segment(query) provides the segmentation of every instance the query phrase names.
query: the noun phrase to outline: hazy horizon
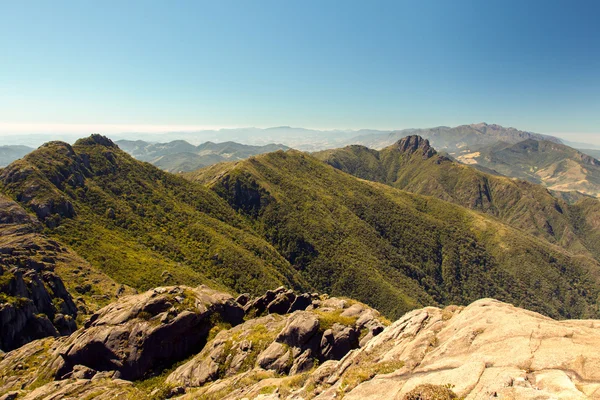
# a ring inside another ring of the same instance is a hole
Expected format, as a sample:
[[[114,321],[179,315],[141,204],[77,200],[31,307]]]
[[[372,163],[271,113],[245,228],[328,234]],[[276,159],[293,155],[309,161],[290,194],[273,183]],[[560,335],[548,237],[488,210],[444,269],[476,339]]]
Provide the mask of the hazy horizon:
[[[260,127],[247,126],[239,127],[212,127],[181,125],[166,126],[162,125],[95,125],[91,124],[63,125],[52,125],[54,130],[43,131],[44,126],[24,126],[22,131],[17,130],[13,131],[6,130],[6,124],[0,123],[0,144],[38,146],[49,140],[62,140],[71,142],[79,138],[88,136],[93,133],[98,133],[117,140],[129,139],[134,140],[145,140],[151,142],[169,142],[175,140],[189,140],[190,135],[206,133],[216,134],[239,130],[258,130],[262,131],[279,128],[290,128],[294,130],[306,130],[333,134],[338,133],[350,136],[354,133],[358,134],[362,131],[374,131],[387,132],[400,131],[408,129],[425,129],[440,126],[454,126],[475,124],[480,122],[472,122],[457,125],[417,126],[392,129],[359,128],[349,129],[342,128],[330,129],[287,125]],[[568,142],[583,145],[588,144],[594,147],[600,146],[600,134],[590,133],[540,132],[528,131],[553,136]],[[285,143],[287,138],[283,134],[271,140],[259,137],[250,136],[245,139],[233,140],[245,144]],[[220,141],[217,135],[205,140],[200,135],[195,145],[208,140],[217,142],[230,141],[232,138],[225,137]],[[7,143],[2,143],[2,138],[11,140]],[[512,126],[517,129],[527,131],[518,127]],[[485,121],[490,125],[495,123]],[[511,126],[503,126],[509,129]]]
[[[137,1],[76,2],[39,0],[31,2],[6,2],[0,5],[0,47],[5,61],[0,64],[0,130],[3,135],[54,132],[86,134],[97,131],[108,135],[131,130],[122,127],[143,127],[135,131],[158,132],[204,128],[296,126],[323,129],[367,129],[390,130],[469,124],[483,121],[567,138],[572,141],[600,141],[600,25],[596,23],[600,2],[582,1],[566,8],[561,1],[520,1],[332,2],[227,2],[179,1],[175,4]]]

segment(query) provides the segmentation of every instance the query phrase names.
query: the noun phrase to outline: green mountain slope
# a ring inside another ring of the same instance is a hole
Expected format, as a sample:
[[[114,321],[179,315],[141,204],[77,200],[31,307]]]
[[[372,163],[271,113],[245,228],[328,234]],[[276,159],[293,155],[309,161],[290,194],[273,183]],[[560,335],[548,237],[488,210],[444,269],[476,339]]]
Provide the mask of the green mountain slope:
[[[273,247],[254,234],[246,222],[220,198],[200,185],[190,183],[182,178],[163,172],[149,164],[134,160],[108,139],[98,135],[77,141],[74,146],[59,142],[50,142],[0,172],[0,186],[4,192],[37,215],[47,226],[47,234],[67,244],[93,265],[117,281],[140,289],[144,289],[167,283],[183,283],[194,285],[205,283],[238,291],[259,292],[283,284],[293,287],[307,287],[285,259],[278,254]]]
[[[315,153],[314,156],[337,168],[360,178],[383,183],[415,193],[432,196],[492,215],[512,226],[565,248],[574,253],[594,257],[600,261],[600,254],[594,245],[590,245],[588,220],[580,215],[565,201],[554,196],[544,187],[527,182],[484,173],[472,167],[455,162],[448,158],[439,154],[430,146],[429,141],[418,136],[409,136],[379,151],[369,149],[363,146],[354,146]]]
[[[462,152],[457,160],[493,169],[504,175],[518,178],[541,184],[554,191],[576,191],[595,196],[600,196],[600,162],[591,156],[565,145],[544,140],[537,140],[529,139],[515,144],[499,143],[492,146],[482,148],[475,152]]]
[[[317,289],[337,295],[347,295],[365,302],[393,316],[397,316],[418,304],[463,303],[485,296],[504,299],[550,315],[594,315],[598,313],[597,301],[599,264],[590,258],[572,255],[561,248],[504,224],[496,219],[438,199],[412,194],[381,184],[361,180],[333,168],[313,157],[296,151],[280,151],[238,162],[212,166],[186,175],[189,180],[204,183],[249,219],[257,231],[275,247]]]

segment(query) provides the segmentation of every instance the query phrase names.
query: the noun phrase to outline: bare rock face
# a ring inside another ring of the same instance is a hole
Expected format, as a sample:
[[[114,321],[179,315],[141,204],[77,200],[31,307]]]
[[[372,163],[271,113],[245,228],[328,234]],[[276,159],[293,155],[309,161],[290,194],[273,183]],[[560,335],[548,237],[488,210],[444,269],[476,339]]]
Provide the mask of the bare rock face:
[[[243,310],[230,296],[205,287],[193,288],[176,286],[159,288],[137,295],[127,296],[97,312],[86,324],[84,328],[73,334],[55,353],[57,357],[52,366],[57,379],[69,376],[73,373],[75,366],[81,365],[97,371],[116,371],[118,377],[130,380],[141,378],[147,373],[186,357],[201,349],[215,320],[220,320],[233,325],[239,324],[243,318]]]
[[[417,135],[412,135],[401,139],[395,144],[400,151],[404,153],[417,153],[421,154],[423,159],[427,159],[433,156],[437,153],[431,146],[429,141]]]
[[[395,365],[395,368],[385,368],[367,381],[347,386],[344,399],[408,399],[416,393],[415,389],[424,385],[437,385],[451,389],[457,396],[472,399],[506,398],[515,399],[583,399],[600,397],[600,354],[594,350],[600,343],[600,321],[559,321],[491,299],[482,299],[465,308],[449,307],[443,310],[430,307],[408,313],[373,339],[364,347],[351,353],[339,362],[336,373],[327,380],[333,387],[338,386],[359,370],[370,366],[375,371],[385,365]],[[326,399],[335,398],[330,388],[317,398]]]
[[[144,398],[143,394],[134,387],[133,383],[125,380],[117,379],[110,377],[99,378],[95,379],[70,379],[50,382],[32,391],[22,398],[26,400],[53,399],[84,399],[91,398],[100,400]]]
[[[364,325],[383,326],[378,312],[360,303],[333,298],[323,302],[324,307],[314,306],[310,295],[312,310],[296,311],[290,314],[282,315],[276,313],[250,319],[232,329],[220,331],[213,340],[208,342],[202,351],[195,357],[171,373],[167,379],[167,384],[191,387],[199,387],[223,379],[233,379],[262,371],[272,372],[283,376],[299,374],[311,370],[314,366],[332,359],[339,360],[350,351],[359,347],[359,335],[371,333]],[[285,295],[289,291],[282,290],[273,296],[274,300],[280,293]],[[350,309],[349,315],[342,315]]]
[[[591,399],[600,398],[600,321],[584,320],[556,321],[541,315],[490,299],[482,299],[466,307],[449,306],[444,309],[429,307],[410,312],[367,341],[364,346],[351,350],[339,360],[327,360],[309,368],[309,374],[293,380],[285,375],[260,375],[260,369],[224,377],[215,383],[206,382],[203,386],[185,395],[185,399],[199,398],[217,392],[222,399],[258,398],[289,399],[312,398],[323,400],[343,399],[358,400],[384,400],[447,399],[464,398],[468,400],[511,399]],[[344,307],[342,315],[358,317],[357,323],[369,311],[356,304]],[[324,308],[341,304],[339,298],[321,302]],[[274,345],[267,353],[284,354],[278,346]],[[257,382],[241,388],[235,385],[243,379],[247,382]],[[305,353],[296,356],[291,347],[295,364]],[[331,334],[345,330],[331,326]],[[291,316],[283,327],[291,323]],[[328,335],[317,335],[321,340]],[[261,393],[271,393],[269,398]]]

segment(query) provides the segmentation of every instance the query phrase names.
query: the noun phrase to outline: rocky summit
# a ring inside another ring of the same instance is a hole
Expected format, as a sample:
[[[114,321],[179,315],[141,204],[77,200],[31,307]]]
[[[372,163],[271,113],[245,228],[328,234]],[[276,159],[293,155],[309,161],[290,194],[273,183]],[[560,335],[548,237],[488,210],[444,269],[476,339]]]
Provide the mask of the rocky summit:
[[[243,295],[235,299],[228,294],[205,287],[170,286],[157,288],[140,294],[125,296],[95,313],[80,329],[68,336],[36,340],[3,355],[0,364],[0,399],[116,398],[247,399],[455,399],[583,399],[600,397],[600,320],[556,320],[491,299],[479,300],[468,306],[428,307],[411,311],[392,324],[371,307],[352,300],[316,294],[296,294],[281,287],[256,298]],[[308,299],[295,309],[275,312],[253,307],[269,298]],[[143,384],[153,381],[152,391],[148,391]]]

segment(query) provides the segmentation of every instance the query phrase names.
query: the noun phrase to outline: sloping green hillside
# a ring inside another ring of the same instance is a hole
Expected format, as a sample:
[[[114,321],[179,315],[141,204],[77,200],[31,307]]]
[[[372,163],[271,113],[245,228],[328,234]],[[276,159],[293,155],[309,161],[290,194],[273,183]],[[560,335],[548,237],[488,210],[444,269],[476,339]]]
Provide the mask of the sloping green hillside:
[[[574,253],[591,256],[600,261],[600,254],[595,245],[590,246],[587,232],[592,228],[587,226],[586,218],[581,216],[565,201],[554,196],[544,187],[523,181],[485,173],[466,165],[455,162],[439,154],[432,148],[427,140],[417,136],[410,136],[400,140],[395,144],[378,151],[361,146],[353,146],[316,153],[313,155],[336,168],[361,178],[383,183],[415,193],[432,196],[493,215],[508,224],[558,245]]]
[[[47,233],[69,245],[94,266],[119,282],[143,289],[169,283],[183,283],[191,285],[206,283],[239,291],[259,292],[283,284],[293,287],[307,287],[285,259],[270,245],[254,234],[246,222],[220,198],[200,185],[191,183],[180,177],[163,172],[149,164],[136,161],[107,139],[97,134],[89,138],[80,140],[73,146],[60,142],[50,142],[0,172],[0,185],[7,194],[35,213],[47,226]]]
[[[599,263],[585,257],[574,257],[562,249],[502,223],[496,219],[434,198],[411,194],[381,184],[359,180],[352,176],[337,170],[306,154],[294,151],[272,153],[233,164],[220,164],[185,175],[188,179],[204,183],[252,221],[256,230],[276,248],[316,288],[337,295],[342,294],[357,298],[395,317],[418,304],[447,303],[467,303],[473,299],[488,296],[503,299],[551,315],[572,316],[597,315],[598,273]]]

